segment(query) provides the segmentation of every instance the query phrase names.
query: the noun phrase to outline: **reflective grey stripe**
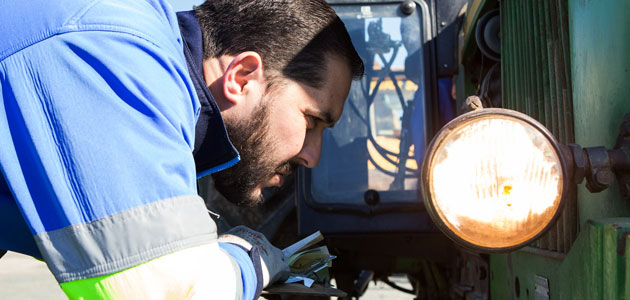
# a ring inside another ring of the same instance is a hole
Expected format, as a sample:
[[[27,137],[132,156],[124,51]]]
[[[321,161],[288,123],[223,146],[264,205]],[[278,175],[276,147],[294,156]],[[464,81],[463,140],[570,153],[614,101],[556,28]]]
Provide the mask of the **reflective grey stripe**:
[[[240,267],[236,261],[232,258],[228,252],[223,249],[219,247],[219,250],[223,252],[229,259],[235,272],[237,281],[236,284],[236,295],[235,300],[242,300],[243,298],[243,284],[241,272]]]
[[[60,283],[114,273],[179,250],[209,243],[217,239],[216,226],[209,216],[203,201],[200,197],[191,195],[167,199],[131,209],[120,213],[85,224],[75,225],[35,236],[36,243],[53,274]]]

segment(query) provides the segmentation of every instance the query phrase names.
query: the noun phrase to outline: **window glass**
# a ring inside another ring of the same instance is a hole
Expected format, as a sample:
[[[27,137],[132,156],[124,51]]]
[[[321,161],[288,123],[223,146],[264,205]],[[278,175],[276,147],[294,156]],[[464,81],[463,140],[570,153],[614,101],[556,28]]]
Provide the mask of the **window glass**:
[[[326,203],[364,204],[363,195],[366,190],[373,189],[381,192],[381,202],[417,202],[418,171],[425,148],[425,97],[422,49],[423,45],[420,11],[408,16],[402,15],[397,4],[357,6],[351,5],[339,5],[334,8],[346,25],[355,46],[366,66],[366,75],[362,80],[354,82],[344,108],[343,115],[335,127],[324,132],[321,162],[312,172],[312,195],[315,202]]]

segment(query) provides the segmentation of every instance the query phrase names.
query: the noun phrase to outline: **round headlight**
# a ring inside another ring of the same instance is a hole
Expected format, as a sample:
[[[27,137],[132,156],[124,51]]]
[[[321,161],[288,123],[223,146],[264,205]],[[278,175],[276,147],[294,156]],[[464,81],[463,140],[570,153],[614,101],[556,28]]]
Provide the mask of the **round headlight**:
[[[463,115],[453,120],[440,130],[428,148],[422,170],[422,189],[427,209],[433,220],[444,233],[455,241],[480,252],[493,252],[510,251],[530,243],[544,233],[557,217],[561,209],[564,194],[568,187],[565,161],[554,137],[539,123],[527,115],[505,109],[481,109]]]

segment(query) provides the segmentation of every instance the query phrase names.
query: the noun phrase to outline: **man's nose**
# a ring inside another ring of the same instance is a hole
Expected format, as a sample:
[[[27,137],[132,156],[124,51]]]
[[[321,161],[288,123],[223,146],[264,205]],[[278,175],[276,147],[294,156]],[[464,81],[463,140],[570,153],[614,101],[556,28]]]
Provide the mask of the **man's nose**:
[[[318,163],[320,159],[321,154],[322,138],[322,131],[318,131],[316,132],[310,132],[306,134],[305,140],[302,148],[297,156],[298,160],[306,167],[310,168],[314,168]]]

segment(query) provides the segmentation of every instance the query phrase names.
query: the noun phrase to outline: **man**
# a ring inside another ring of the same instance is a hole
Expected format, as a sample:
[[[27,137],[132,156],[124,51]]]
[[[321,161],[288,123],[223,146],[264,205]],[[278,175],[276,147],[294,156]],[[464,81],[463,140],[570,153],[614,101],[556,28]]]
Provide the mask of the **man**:
[[[298,163],[312,168],[319,159],[322,131],[339,119],[352,77],[361,76],[361,63],[340,20],[324,1],[250,0],[209,1],[193,11],[176,16],[167,3],[157,0],[53,0],[0,2],[0,87],[0,229],[0,248],[27,254],[44,259],[67,295],[73,299],[182,299],[251,299],[257,297],[263,287],[282,277],[286,267],[278,251],[261,234],[239,227],[217,240],[216,229],[196,191],[196,177],[213,174],[218,189],[229,199],[242,203],[259,203],[261,188],[280,185]]]

